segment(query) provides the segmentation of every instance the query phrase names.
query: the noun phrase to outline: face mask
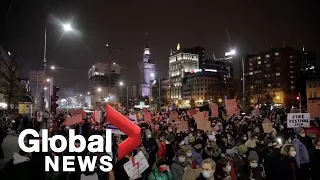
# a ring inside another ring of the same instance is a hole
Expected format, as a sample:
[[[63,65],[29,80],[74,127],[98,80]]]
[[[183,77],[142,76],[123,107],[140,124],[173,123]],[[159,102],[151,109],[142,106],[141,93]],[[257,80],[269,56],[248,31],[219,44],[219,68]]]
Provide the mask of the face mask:
[[[211,172],[209,171],[202,171],[202,174],[204,178],[209,179],[211,176]]]
[[[178,157],[178,160],[183,163],[184,161],[185,163],[186,158],[187,157]]]
[[[159,169],[160,172],[165,172],[166,171],[166,167],[160,166]]]
[[[290,156],[293,157],[297,156],[296,155],[296,151],[292,151],[291,153],[290,151]]]
[[[257,168],[258,167],[258,163],[250,163],[250,167],[253,168]]]
[[[228,173],[231,171],[231,166],[229,165],[227,166],[225,171]]]
[[[188,152],[190,153],[186,153],[187,157],[191,157],[192,155],[192,153]]]
[[[147,138],[151,138],[153,136],[151,134],[147,134]]]

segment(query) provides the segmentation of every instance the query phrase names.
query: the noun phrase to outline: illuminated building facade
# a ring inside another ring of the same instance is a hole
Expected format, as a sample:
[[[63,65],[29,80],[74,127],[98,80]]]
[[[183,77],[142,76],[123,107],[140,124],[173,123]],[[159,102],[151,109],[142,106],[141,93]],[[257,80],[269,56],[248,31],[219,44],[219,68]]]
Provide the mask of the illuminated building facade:
[[[150,58],[151,56],[150,48],[149,48],[147,44],[145,50],[144,48],[143,58],[143,62],[139,63],[140,76],[141,82],[139,90],[139,93],[140,97],[149,97],[150,88],[151,84],[149,83],[155,79],[155,63],[152,63]]]
[[[183,99],[182,98],[182,88],[183,78],[185,77],[185,73],[191,72],[197,69],[199,69],[199,56],[198,54],[190,53],[186,53],[191,51],[188,49],[185,50],[180,48],[180,44],[177,45],[177,49],[176,51],[172,51],[169,57],[169,75],[170,95],[170,99],[175,101]]]

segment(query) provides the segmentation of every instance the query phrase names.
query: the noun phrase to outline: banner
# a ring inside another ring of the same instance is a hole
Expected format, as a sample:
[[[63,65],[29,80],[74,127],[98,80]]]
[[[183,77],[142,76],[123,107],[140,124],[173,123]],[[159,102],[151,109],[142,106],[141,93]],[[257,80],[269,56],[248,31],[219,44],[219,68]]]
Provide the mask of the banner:
[[[212,103],[214,104],[211,104],[211,116],[214,117],[218,117],[219,113],[218,112],[218,105],[216,103]]]
[[[64,120],[64,125],[66,126],[70,126],[81,122],[83,120],[82,115],[83,114],[80,114],[66,118],[65,122]]]
[[[207,121],[209,120],[209,115],[208,111],[204,111],[202,112],[198,112],[198,113],[193,115],[193,119],[194,118],[196,122],[199,121],[204,121],[202,120]]]
[[[141,150],[137,155],[135,155],[133,159],[128,161],[128,162],[123,165],[125,166],[123,166],[128,176],[133,179],[137,179],[141,177],[141,175],[149,166],[148,162]]]
[[[152,116],[150,112],[144,112],[143,114],[143,118],[144,122],[149,123],[147,124],[151,124],[152,120]]]
[[[179,114],[175,111],[171,112],[170,111],[169,117],[169,121],[172,122],[172,120],[177,121],[179,120]]]
[[[293,128],[300,127],[309,128],[310,126],[310,114],[308,113],[288,113],[287,116],[287,127],[289,128]]]
[[[186,121],[177,121],[177,126],[176,124],[177,128],[177,132],[179,133],[180,132],[184,132],[188,131],[188,122]]]
[[[227,100],[226,98],[225,103],[227,114],[228,115],[237,115],[238,111],[238,107],[237,104],[236,99],[231,99]]]

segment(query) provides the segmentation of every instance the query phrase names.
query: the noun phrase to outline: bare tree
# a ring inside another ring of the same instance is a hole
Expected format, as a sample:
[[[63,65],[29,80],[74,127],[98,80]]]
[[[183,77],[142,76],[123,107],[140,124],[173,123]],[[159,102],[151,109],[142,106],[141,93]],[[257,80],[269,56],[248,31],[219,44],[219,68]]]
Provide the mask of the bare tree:
[[[7,107],[9,111],[11,108],[10,104],[17,104],[19,100],[24,94],[24,89],[21,85],[18,76],[18,71],[22,66],[17,63],[14,59],[4,60],[2,57],[1,61],[2,61],[4,66],[4,70],[1,74],[0,81],[0,93],[2,93],[8,105]]]

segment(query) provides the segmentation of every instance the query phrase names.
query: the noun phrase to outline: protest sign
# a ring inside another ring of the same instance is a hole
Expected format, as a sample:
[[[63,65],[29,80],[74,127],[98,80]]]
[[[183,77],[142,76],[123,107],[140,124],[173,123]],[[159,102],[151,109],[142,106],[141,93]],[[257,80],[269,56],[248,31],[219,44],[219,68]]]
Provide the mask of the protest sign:
[[[238,111],[238,109],[237,111],[238,107],[237,104],[236,99],[231,99],[227,100],[226,98],[225,103],[227,114],[228,115],[237,115]]]
[[[151,124],[152,120],[152,114],[149,112],[144,112],[143,114],[143,118],[144,122],[149,123],[147,124]]]
[[[196,122],[199,121],[204,121],[202,120],[208,121],[209,119],[209,115],[208,111],[204,111],[202,112],[198,112],[198,113],[193,115],[193,119],[194,118]]]
[[[65,122],[64,120],[64,125],[66,126],[70,126],[81,122],[82,120],[82,114],[80,114],[66,118]]]
[[[211,122],[207,120],[203,120],[201,121],[197,121],[197,129],[200,129],[206,131],[210,131],[211,129]]]
[[[128,176],[133,179],[137,179],[141,177],[141,175],[149,166],[148,162],[145,157],[141,150],[137,155],[135,155],[133,159],[124,164],[124,168]]]
[[[215,103],[211,104],[211,108],[210,106],[211,110],[211,116],[214,117],[218,117],[219,113],[218,112],[218,105]]]
[[[188,130],[188,122],[186,121],[177,121],[177,132],[184,132]]]
[[[302,127],[306,128],[310,127],[310,114],[308,113],[288,113],[287,116],[287,127],[290,128]]]
[[[111,129],[113,134],[120,135],[125,135],[123,132],[113,125],[112,124],[108,124],[107,127],[109,129]],[[133,123],[136,124],[136,120],[135,119],[131,119],[130,114],[129,116],[125,116]]]
[[[187,114],[190,116],[188,117],[192,117],[195,113],[196,115],[198,111],[194,109],[189,109],[187,112]]]
[[[170,111],[169,117],[169,121],[172,122],[172,120],[177,121],[179,120],[179,114],[175,111],[171,112]]]

